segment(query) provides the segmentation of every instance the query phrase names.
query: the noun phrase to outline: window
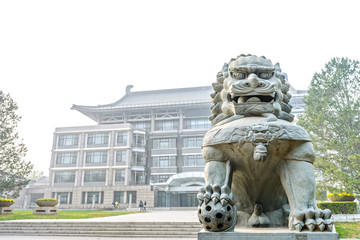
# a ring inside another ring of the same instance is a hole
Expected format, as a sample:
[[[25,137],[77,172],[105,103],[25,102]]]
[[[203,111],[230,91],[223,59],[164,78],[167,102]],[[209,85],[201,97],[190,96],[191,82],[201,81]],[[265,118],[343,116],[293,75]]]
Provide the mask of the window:
[[[82,192],[82,204],[92,204],[94,199],[95,204],[102,204],[104,200],[104,193],[103,191],[101,192]]]
[[[77,153],[75,152],[68,152],[64,153],[57,153],[56,158],[56,164],[61,165],[72,164],[76,164],[77,160]]]
[[[211,127],[210,121],[209,120],[204,118],[205,119],[186,119],[185,122],[185,129],[206,129]]]
[[[131,203],[137,203],[137,192],[135,191],[128,191],[127,194],[127,203],[130,203],[130,194],[131,196]]]
[[[124,203],[124,192],[122,191],[114,191],[114,197],[113,201],[116,202],[120,203]]]
[[[153,176],[152,177],[153,181],[156,183],[162,183],[167,181],[171,175],[155,175]]]
[[[131,123],[135,126],[133,127],[136,128],[146,130],[150,130],[150,122],[133,122]]]
[[[72,202],[72,192],[56,192],[58,193],[53,192],[52,194],[53,196],[51,197],[58,199],[61,205],[62,204],[71,204]],[[56,198],[55,196],[56,193]]]
[[[109,137],[109,133],[90,133],[88,134],[87,143],[89,145],[101,145],[108,144]]]
[[[126,132],[118,132],[117,135],[117,144],[122,146],[126,146],[127,144],[127,137],[128,133]]]
[[[58,146],[78,146],[79,136],[78,134],[73,134],[75,135],[60,135],[59,138]]]
[[[176,166],[176,157],[174,156],[160,156],[158,157],[153,157],[153,167],[167,167]]]
[[[75,181],[75,171],[57,171],[59,172],[55,172],[54,181],[54,183],[74,183]]]
[[[90,171],[85,171],[84,180],[84,182],[105,182],[106,180],[106,170],[88,170]]]
[[[162,121],[156,121],[155,128],[155,130],[160,131],[165,131],[178,130],[178,120],[166,120]]]
[[[107,161],[107,153],[106,151],[102,151],[100,152],[86,152],[86,163],[106,163]]]
[[[116,151],[116,163],[126,163],[126,151]]]
[[[184,143],[184,148],[200,148],[202,144],[203,138],[204,137],[187,137],[183,139]]]
[[[144,147],[145,145],[145,135],[141,134],[134,134],[133,136],[134,146],[139,147]]]
[[[158,197],[157,206],[160,207],[166,207],[166,192],[158,191]]]
[[[133,165],[138,166],[144,166],[146,163],[146,157],[145,153],[135,152],[133,154]]]
[[[163,138],[159,139],[154,139],[153,144],[153,149],[163,149],[176,148],[176,139],[174,138]]]
[[[119,182],[124,183],[125,181],[125,170],[123,169],[119,169],[121,170],[115,170],[115,182]]]
[[[202,157],[202,155],[185,155],[184,158],[184,166],[190,167],[191,166],[204,166],[204,161]]]

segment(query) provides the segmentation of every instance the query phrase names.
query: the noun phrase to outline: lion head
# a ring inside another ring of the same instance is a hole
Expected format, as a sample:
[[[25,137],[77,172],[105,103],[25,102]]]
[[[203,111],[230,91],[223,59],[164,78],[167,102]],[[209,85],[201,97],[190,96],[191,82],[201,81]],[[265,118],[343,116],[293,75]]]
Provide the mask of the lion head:
[[[213,125],[235,115],[250,116],[261,116],[265,113],[270,113],[277,117],[291,122],[294,116],[290,114],[291,106],[288,104],[291,96],[288,92],[290,86],[287,79],[287,75],[282,73],[278,63],[273,66],[272,62],[264,57],[258,57],[254,55],[240,55],[235,59],[231,59],[229,63],[225,63],[222,70],[217,75],[217,82],[212,84],[215,92],[211,94],[214,104],[211,108],[213,115],[209,117]]]

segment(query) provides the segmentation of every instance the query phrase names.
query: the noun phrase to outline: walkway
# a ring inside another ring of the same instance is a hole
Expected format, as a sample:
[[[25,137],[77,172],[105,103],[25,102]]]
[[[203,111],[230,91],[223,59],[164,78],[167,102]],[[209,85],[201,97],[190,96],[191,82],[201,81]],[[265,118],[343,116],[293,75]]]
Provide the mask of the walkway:
[[[198,222],[196,211],[192,210],[193,211],[157,211],[124,215],[100,218],[87,219],[83,219],[80,221],[102,222],[139,222],[137,221],[146,222],[188,222]],[[61,236],[0,236],[0,240],[62,240],[65,238]],[[334,221],[360,221],[360,214],[355,214],[351,215],[334,215],[333,217]],[[110,240],[117,239],[119,238],[105,237],[66,237],[66,240]],[[41,220],[37,219],[31,220],[14,220],[19,222],[38,221],[42,222],[49,221],[53,222],[64,221],[79,221],[78,219],[45,219]],[[121,238],[127,240],[160,240],[157,238]],[[194,240],[197,238],[180,238],[183,240]]]

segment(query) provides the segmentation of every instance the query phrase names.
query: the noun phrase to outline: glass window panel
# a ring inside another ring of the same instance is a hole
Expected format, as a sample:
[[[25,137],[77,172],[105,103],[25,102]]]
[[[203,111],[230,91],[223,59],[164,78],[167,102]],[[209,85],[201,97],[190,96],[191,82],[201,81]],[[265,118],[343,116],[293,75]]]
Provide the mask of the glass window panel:
[[[205,118],[203,119],[186,119],[185,122],[185,129],[206,129],[211,127],[211,124],[209,120]]]
[[[59,137],[58,146],[77,146],[78,144],[79,139],[79,135],[77,134],[73,134],[75,135],[60,135]]]
[[[124,203],[124,191],[114,191],[114,202],[123,203]]]
[[[99,145],[108,144],[109,134],[110,133],[89,133],[87,143],[90,145]]]
[[[103,151],[99,152],[86,152],[86,163],[106,163],[107,161],[107,151]]]
[[[117,144],[120,145],[127,145],[127,134],[129,133],[125,132],[118,132],[117,135]]]
[[[75,181],[75,171],[57,171],[56,173],[55,171],[54,182],[55,183],[74,183]]]
[[[176,166],[176,157],[174,156],[161,156],[159,157],[153,157],[153,167],[167,167]]]
[[[123,169],[119,169],[121,170],[116,170],[115,173],[115,180],[116,182],[120,182],[124,183],[125,181],[125,170]]]
[[[105,182],[106,180],[106,170],[91,170],[89,171],[85,171],[84,178],[84,182]]]
[[[178,130],[178,120],[168,120],[164,121],[156,121],[155,128],[155,130],[160,131],[165,131]]]
[[[156,149],[163,149],[176,148],[176,139],[174,138],[162,138],[160,139],[154,139],[153,142],[153,148]]]
[[[184,166],[204,166],[204,159],[203,161],[202,155],[185,155],[184,158]]]
[[[118,163],[122,162],[126,162],[126,151],[116,151],[116,162]]]
[[[68,152],[64,153],[57,153],[56,158],[56,164],[76,164],[77,160],[77,153],[75,152]]]
[[[183,139],[184,143],[184,148],[197,148],[201,147],[203,139],[203,137],[187,137]]]

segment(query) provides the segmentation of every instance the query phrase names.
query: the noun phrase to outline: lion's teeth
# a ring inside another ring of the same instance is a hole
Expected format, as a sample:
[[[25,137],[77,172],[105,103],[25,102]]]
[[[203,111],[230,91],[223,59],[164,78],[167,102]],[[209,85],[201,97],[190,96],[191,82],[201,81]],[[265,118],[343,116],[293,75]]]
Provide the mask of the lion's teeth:
[[[261,102],[261,100],[257,97],[252,97],[248,99],[247,102]]]
[[[244,97],[239,97],[237,103],[244,103]]]

